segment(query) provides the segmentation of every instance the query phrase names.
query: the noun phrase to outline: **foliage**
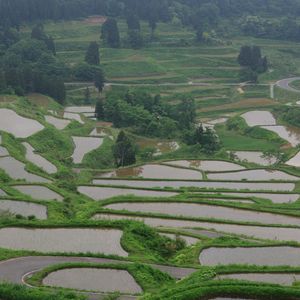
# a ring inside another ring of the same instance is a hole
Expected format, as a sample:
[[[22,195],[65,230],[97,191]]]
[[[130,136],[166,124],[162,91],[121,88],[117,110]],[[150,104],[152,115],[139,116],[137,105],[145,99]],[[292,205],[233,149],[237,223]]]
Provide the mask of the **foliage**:
[[[109,47],[114,48],[119,48],[120,46],[120,36],[118,27],[117,22],[114,18],[108,18],[104,24],[103,25],[101,31],[101,37],[102,39]]]
[[[116,166],[119,167],[127,166],[135,163],[136,161],[136,150],[133,144],[130,140],[126,135],[124,131],[121,131],[119,134],[113,149],[114,157]]]
[[[91,65],[99,65],[100,63],[100,59],[99,46],[97,42],[91,42],[87,50],[85,58],[86,63],[90,64]]]

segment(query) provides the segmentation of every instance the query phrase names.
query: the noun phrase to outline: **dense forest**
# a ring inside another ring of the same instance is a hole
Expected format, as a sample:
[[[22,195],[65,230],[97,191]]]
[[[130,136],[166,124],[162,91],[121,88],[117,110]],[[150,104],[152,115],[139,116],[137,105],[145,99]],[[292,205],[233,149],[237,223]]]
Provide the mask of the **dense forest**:
[[[5,26],[18,25],[23,22],[30,22],[38,20],[51,19],[57,20],[62,19],[70,19],[78,17],[82,17],[93,14],[101,14],[115,17],[120,16],[126,16],[129,12],[137,15],[142,19],[167,21],[176,15],[185,23],[193,22],[194,17],[203,18],[210,18],[211,14],[213,13],[221,17],[229,17],[249,15],[276,15],[281,17],[291,15],[299,15],[300,11],[300,0],[253,0],[249,1],[231,0],[143,0],[42,0],[0,0],[0,24]]]

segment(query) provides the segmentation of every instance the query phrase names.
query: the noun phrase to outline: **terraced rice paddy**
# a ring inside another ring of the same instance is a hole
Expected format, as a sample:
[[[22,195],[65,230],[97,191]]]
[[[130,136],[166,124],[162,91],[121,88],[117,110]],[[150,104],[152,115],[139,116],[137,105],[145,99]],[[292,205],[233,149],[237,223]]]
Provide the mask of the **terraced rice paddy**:
[[[199,204],[185,203],[167,203],[163,202],[155,203],[118,203],[105,206],[107,208],[118,211],[125,210],[131,212],[154,213],[175,216],[181,216],[191,218],[200,218],[228,220],[238,222],[248,222],[266,224],[270,224],[293,225],[300,226],[300,218],[274,214],[232,208]]]
[[[73,162],[76,164],[80,164],[84,158],[85,155],[90,152],[94,150],[95,150],[101,146],[103,142],[103,138],[83,137],[72,137],[73,141],[75,145],[75,149],[73,155],[72,154]]]
[[[114,197],[119,196],[125,196],[132,195],[136,197],[169,197],[178,195],[178,193],[166,192],[155,191],[147,190],[127,189],[115,188],[100,187],[86,186],[79,186],[78,189],[79,192],[95,200],[103,200]]]
[[[2,168],[11,178],[16,179],[22,179],[28,182],[44,183],[48,183],[51,181],[43,177],[30,173],[29,172],[25,170],[25,164],[19,161],[12,157],[1,157],[0,160],[0,168]]]
[[[0,231],[0,247],[18,250],[28,250],[47,253],[67,253],[92,253],[113,254],[121,256],[126,256],[128,255],[121,246],[120,241],[123,231],[111,229],[80,229],[75,228],[65,229],[61,228],[57,229],[36,229],[14,228],[2,228]]]
[[[269,166],[274,164],[277,162],[277,158],[273,156],[267,157],[264,156],[263,152],[251,151],[234,151],[233,153],[237,158],[238,160],[243,161],[254,163],[264,166]]]
[[[300,274],[295,274],[273,273],[247,273],[245,274],[242,273],[238,274],[234,274],[218,275],[217,278],[219,280],[225,279],[242,280],[248,281],[261,282],[277,284],[291,286],[296,282],[300,280]]]
[[[260,247],[244,248],[239,247],[235,248],[209,248],[202,251],[200,255],[200,263],[204,265],[214,266],[220,264],[220,265],[237,264],[243,264],[263,266],[298,266],[299,262],[300,248],[286,247]]]
[[[248,126],[252,127],[255,126],[271,126],[276,125],[276,120],[272,114],[268,111],[251,111],[242,115],[242,116],[245,120]]]
[[[27,118],[25,118],[19,115],[14,111],[9,109],[4,108],[0,108],[0,126],[1,130],[11,133],[13,135],[18,138],[26,138],[44,129],[44,128],[45,127],[35,120]],[[22,126],[19,125],[22,124]]]
[[[234,180],[240,181],[238,180],[257,181],[273,181],[271,180],[280,181],[299,181],[300,178],[295,176],[290,175],[281,171],[271,170],[265,170],[259,169],[261,170],[249,170],[236,172],[216,173],[209,174],[207,175],[208,179],[213,180],[225,180],[223,181],[229,180],[236,181]]]
[[[273,227],[244,225],[226,224],[210,222],[205,222],[184,220],[180,219],[168,218],[169,219],[161,218],[141,217],[137,215],[119,215],[111,213],[109,214],[102,213],[94,215],[94,219],[122,220],[126,219],[133,220],[139,220],[150,226],[155,227],[189,228],[204,228],[214,230],[228,234],[233,234],[262,239],[280,241],[295,241],[300,242],[300,229],[296,228]]]
[[[288,161],[285,163],[288,165],[296,167],[300,167],[300,152]]]
[[[168,161],[164,163],[168,164],[187,168],[192,168],[201,170],[202,171],[212,172],[223,171],[232,171],[243,170],[246,168],[244,167],[234,163],[223,161],[210,161],[190,160],[192,161],[186,160],[180,160],[178,161]]]
[[[110,292],[117,292],[129,294],[134,294],[141,293],[142,290],[135,280],[128,272],[123,270],[105,269],[79,268],[81,269],[72,268],[74,269],[69,269],[61,270],[54,272],[50,274],[43,280],[43,284],[47,286],[56,287],[60,287],[72,289],[107,293]]]
[[[53,200],[62,201],[64,197],[57,193],[46,187],[38,185],[14,185],[13,188],[24,194],[29,196],[33,198],[33,199],[44,200],[48,201]]]
[[[291,203],[297,201],[300,197],[300,195],[298,194],[289,194],[269,193],[238,193],[222,192],[222,195],[238,197],[244,197],[248,198],[249,197],[253,198],[266,199],[271,201],[274,203]]]
[[[73,120],[79,122],[80,124],[84,124],[84,122],[81,118],[80,114],[74,113],[65,112],[63,116],[64,119]]]
[[[94,179],[92,184],[98,185],[121,186],[135,187],[142,188],[164,188],[169,187],[173,188],[190,187],[202,189],[219,189],[240,190],[263,191],[275,191],[273,192],[293,191],[295,187],[295,183],[263,183],[257,182],[253,183],[239,182],[223,182],[187,181],[154,181],[146,180],[148,181],[136,180],[120,180],[98,179]]]
[[[46,172],[50,174],[56,173],[57,171],[57,169],[55,165],[50,162],[40,155],[39,155],[35,153],[35,149],[28,143],[23,143],[24,148],[25,146],[26,152],[26,159],[36,165],[42,169]]]
[[[34,216],[38,219],[44,220],[47,219],[47,209],[45,206],[37,204],[26,202],[21,201],[5,200],[0,200],[0,211],[7,211],[15,215],[20,215],[24,217]]]
[[[171,179],[196,180],[201,180],[203,177],[201,173],[197,171],[166,166],[160,165],[151,164],[142,166],[139,167],[119,169],[111,173],[103,174],[102,177],[139,177],[155,179],[163,179],[167,178]]]
[[[52,116],[46,115],[45,118],[46,122],[47,122],[52,125],[59,130],[62,130],[66,128],[71,122],[70,120],[57,118]]]

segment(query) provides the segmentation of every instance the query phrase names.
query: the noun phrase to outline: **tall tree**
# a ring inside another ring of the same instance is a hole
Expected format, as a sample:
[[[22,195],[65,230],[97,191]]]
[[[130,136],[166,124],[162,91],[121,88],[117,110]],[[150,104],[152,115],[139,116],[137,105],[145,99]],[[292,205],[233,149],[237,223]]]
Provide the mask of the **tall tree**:
[[[115,164],[119,167],[127,166],[135,163],[136,161],[136,150],[133,144],[130,140],[126,135],[124,131],[121,131],[118,136],[116,143],[114,146],[113,151],[115,162]]]
[[[102,26],[102,33],[101,37],[108,46],[112,48],[119,48],[120,46],[120,36],[117,21],[113,18],[108,18],[104,24]]]
[[[102,92],[105,85],[105,79],[103,71],[101,69],[97,69],[95,72],[94,77],[94,83],[99,92]]]
[[[104,118],[105,117],[104,110],[104,103],[102,98],[99,98],[99,99],[96,104],[95,111],[95,115],[98,120],[100,120]]]
[[[100,59],[99,46],[97,42],[91,42],[86,52],[85,60],[88,64],[95,65],[99,65],[100,63]]]
[[[88,87],[86,87],[84,95],[84,103],[86,104],[90,104],[91,100],[91,96],[90,91]]]
[[[54,55],[56,54],[56,50],[55,45],[53,38],[45,33],[43,24],[38,24],[34,26],[31,33],[31,38],[34,39],[39,40],[44,42],[50,52],[51,51]]]

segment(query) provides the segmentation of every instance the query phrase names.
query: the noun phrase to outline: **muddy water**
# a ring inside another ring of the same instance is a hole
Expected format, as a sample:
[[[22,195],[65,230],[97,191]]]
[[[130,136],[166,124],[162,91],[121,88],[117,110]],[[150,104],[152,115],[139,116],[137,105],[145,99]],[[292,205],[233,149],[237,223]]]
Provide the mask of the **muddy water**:
[[[128,203],[116,203],[105,206],[105,208],[116,210],[124,210],[134,212],[154,213],[163,214],[174,216],[178,216],[200,218],[209,218],[232,221],[253,222],[257,222],[263,224],[273,224],[296,225],[300,226],[300,216],[299,218],[287,216],[246,210],[210,205],[187,203],[165,203],[161,202],[155,203]]]
[[[220,280],[227,279],[242,280],[258,282],[263,282],[275,284],[285,285],[289,286],[293,285],[293,283],[300,280],[300,274],[284,273],[248,273],[246,274],[234,274],[218,275],[216,279]]]
[[[47,219],[47,209],[45,206],[37,204],[20,201],[4,200],[0,200],[0,211],[8,211],[13,214],[17,215],[21,215],[25,217],[31,216],[35,216],[38,219],[44,220]]]
[[[52,125],[56,127],[58,130],[62,130],[66,128],[71,122],[70,120],[62,119],[51,116],[45,116],[45,118],[46,122],[47,122]]]
[[[253,197],[262,199],[266,199],[270,200],[274,203],[289,203],[297,201],[300,197],[300,195],[298,194],[277,194],[269,193],[271,194],[265,193],[227,193],[223,192],[222,195],[232,196],[239,197],[245,197],[245,198],[249,197]]]
[[[101,177],[141,177],[155,179],[179,179],[202,180],[202,174],[197,171],[179,168],[175,168],[162,165],[150,164],[139,167],[129,168],[120,169],[110,173],[105,174]]]
[[[14,189],[16,189],[22,193],[30,196],[34,199],[41,200],[47,200],[45,201],[53,200],[62,201],[63,199],[63,197],[62,196],[46,187],[37,185],[19,185],[17,186],[13,186]]]
[[[35,150],[29,143],[25,142],[23,143],[22,143],[26,150],[26,159],[39,167],[49,174],[53,174],[57,172],[57,169],[55,165],[50,162],[40,155],[37,154],[36,155]]]
[[[36,229],[14,228],[4,228],[0,230],[0,247],[5,248],[18,250],[22,249],[35,251],[53,253],[53,252],[88,253],[86,252],[94,253],[113,254],[121,256],[129,256],[122,248],[120,242],[122,235],[122,231],[111,229],[103,230],[105,229],[65,229],[61,228],[57,229]]]
[[[223,265],[236,264],[244,264],[266,266],[276,266],[280,265],[299,266],[300,248],[286,247],[264,247],[244,248],[240,247],[234,248],[215,248],[211,247],[202,251],[199,258],[202,265],[207,265],[214,266],[219,264]]]
[[[300,145],[300,129],[295,127],[279,126],[262,126],[262,128],[269,130],[278,134],[282,139],[286,140],[294,147],[296,147],[299,143]]]
[[[13,110],[3,108],[1,109],[0,110],[0,130],[8,132],[18,138],[26,138],[44,129],[44,126],[42,125],[38,122],[32,119],[26,118],[23,117],[15,113]]]
[[[251,111],[246,113],[241,116],[246,121],[247,125],[251,127],[260,125],[264,126],[271,125],[276,125],[276,120],[272,114],[268,111]]]
[[[0,160],[0,168],[2,168],[11,178],[16,179],[24,179],[29,182],[39,182],[46,183],[51,181],[47,179],[37,175],[30,173],[25,170],[25,164],[11,157],[1,157]]]
[[[234,190],[269,191],[292,191],[296,188],[294,183],[258,183],[236,182],[223,182],[187,181],[146,181],[138,180],[140,181],[128,180],[115,180],[95,179],[92,184],[100,185],[123,186],[135,187],[146,188],[161,188],[170,187],[174,188],[187,187],[201,188],[210,189],[229,189]]]
[[[75,149],[73,154],[72,157],[75,164],[77,164],[81,163],[85,155],[90,152],[98,148],[102,145],[103,141],[103,139],[102,138],[84,137],[72,137],[73,141],[75,145]]]
[[[74,120],[80,122],[78,123],[84,124],[84,121],[82,120],[80,115],[79,114],[73,113],[65,112],[63,116],[63,118],[70,120]]]
[[[146,224],[153,227],[162,227],[185,228],[203,228],[211,230],[215,230],[229,234],[245,235],[245,236],[257,238],[273,240],[290,241],[295,241],[300,242],[300,228],[277,228],[271,227],[251,226],[241,225],[225,224],[205,222],[191,221],[171,219],[167,219],[146,217],[131,216],[112,214],[96,214],[93,219],[104,219],[117,220],[128,219],[142,221]]]
[[[1,146],[0,147],[0,156],[9,156],[9,153],[5,147]]]
[[[69,106],[65,108],[65,112],[74,113],[79,113],[77,114],[84,113],[95,113],[95,107],[91,106]]]
[[[273,156],[269,157],[271,158],[266,158],[263,156],[263,152],[247,151],[237,151],[232,153],[240,160],[242,161],[246,161],[252,163],[254,163],[265,166],[269,166],[274,164],[277,162],[277,158]]]
[[[296,155],[288,161],[285,164],[296,167],[300,167],[300,153],[299,151],[297,155]]]
[[[281,171],[271,170],[264,170],[260,169],[262,170],[249,170],[236,172],[218,173],[207,174],[208,179],[213,180],[238,180],[259,181],[269,181],[273,180],[282,181],[299,181],[300,179],[299,177],[293,176]]]
[[[79,186],[78,189],[79,192],[95,200],[102,200],[118,196],[132,195],[136,196],[145,197],[169,197],[178,195],[178,193],[165,192],[153,191],[142,190],[128,189],[109,188],[103,187],[80,186]]]
[[[51,273],[43,280],[43,284],[47,286],[56,287],[60,287],[78,290],[92,291],[97,292],[118,292],[132,294],[140,293],[143,291],[131,275],[127,271],[123,270],[104,269],[82,268],[69,269],[61,270]]]
[[[210,161],[190,160],[181,160],[179,161],[169,161],[165,162],[165,163],[177,166],[191,168],[195,168],[204,171],[212,171],[210,172],[219,171],[233,171],[242,170],[246,168],[237,164],[223,161]]]
[[[179,235],[178,237],[184,240],[185,241],[187,246],[190,246],[195,244],[199,242],[199,239],[188,236]],[[177,236],[175,234],[165,233],[161,233],[161,235],[168,237],[174,240],[175,240]]]

